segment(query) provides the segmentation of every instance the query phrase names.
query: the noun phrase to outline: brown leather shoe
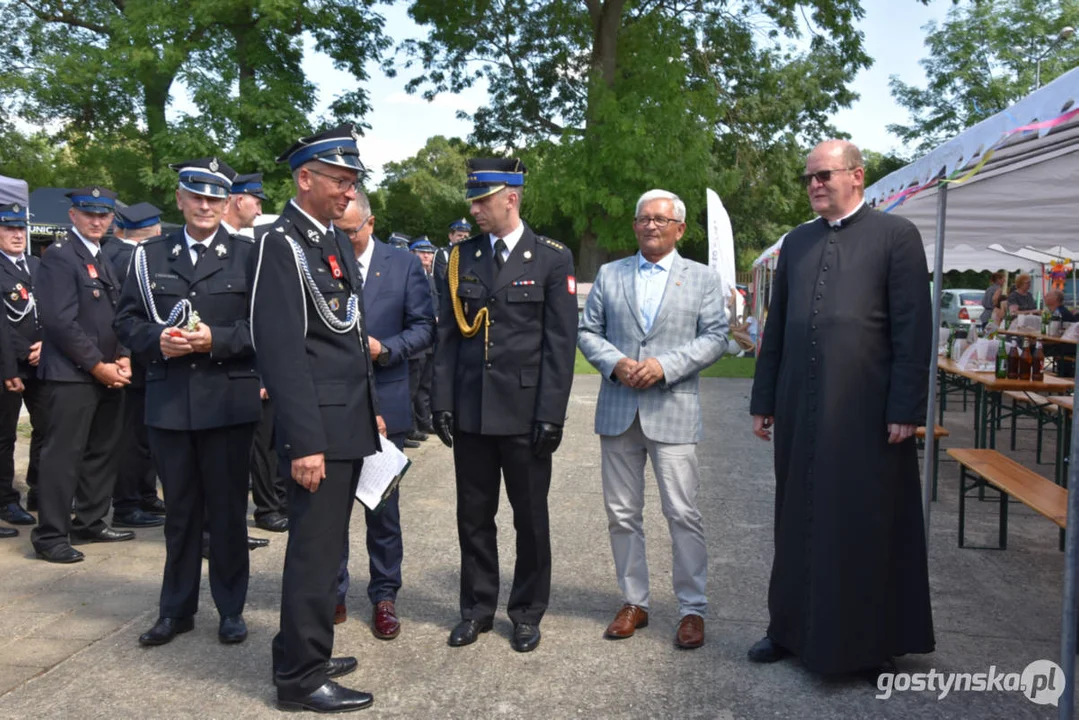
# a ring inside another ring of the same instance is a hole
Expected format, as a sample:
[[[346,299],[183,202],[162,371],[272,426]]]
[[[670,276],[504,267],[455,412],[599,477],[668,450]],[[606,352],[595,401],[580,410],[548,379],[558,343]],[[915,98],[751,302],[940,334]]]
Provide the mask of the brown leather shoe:
[[[618,612],[613,620],[605,631],[605,637],[612,639],[623,639],[631,637],[636,629],[646,627],[648,623],[648,612],[637,605],[625,604]]]
[[[334,625],[344,623],[347,619],[347,609],[345,604],[338,604],[335,606],[334,621]]]
[[[390,600],[385,600],[377,603],[373,611],[371,628],[374,635],[378,639],[391,640],[398,636],[401,628],[400,623],[395,611],[394,601]]]
[[[690,614],[683,617],[678,626],[675,639],[675,645],[680,648],[687,649],[695,649],[701,647],[704,642],[704,620],[700,615]]]

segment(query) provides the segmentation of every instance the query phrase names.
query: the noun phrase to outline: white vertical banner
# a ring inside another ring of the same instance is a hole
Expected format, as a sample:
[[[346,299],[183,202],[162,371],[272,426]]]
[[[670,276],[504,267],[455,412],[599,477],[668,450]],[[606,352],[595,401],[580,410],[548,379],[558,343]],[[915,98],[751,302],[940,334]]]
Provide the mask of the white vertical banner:
[[[719,277],[720,288],[727,303],[734,292],[735,295],[735,312],[741,315],[744,304],[741,294],[736,292],[736,265],[733,232],[729,216],[716,192],[710,189],[706,190],[709,255],[709,266]]]

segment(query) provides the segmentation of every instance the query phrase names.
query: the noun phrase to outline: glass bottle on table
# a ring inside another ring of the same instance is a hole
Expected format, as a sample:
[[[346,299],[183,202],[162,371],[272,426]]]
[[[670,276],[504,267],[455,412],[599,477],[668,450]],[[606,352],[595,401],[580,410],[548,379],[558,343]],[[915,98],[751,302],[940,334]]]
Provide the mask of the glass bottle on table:
[[[1031,369],[1031,379],[1034,381],[1043,381],[1044,377],[1044,367],[1045,357],[1042,343],[1039,341],[1036,345],[1032,358]]]
[[[995,371],[995,376],[999,379],[1003,379],[1007,377],[1008,363],[1008,353],[1004,337],[1000,336],[996,360]]]
[[[1020,354],[1017,343],[1010,343],[1008,351],[1007,374],[1007,379],[1017,380],[1020,376]]]
[[[1030,380],[1032,371],[1032,354],[1030,340],[1023,343],[1023,349],[1020,357],[1019,374],[1021,380]]]

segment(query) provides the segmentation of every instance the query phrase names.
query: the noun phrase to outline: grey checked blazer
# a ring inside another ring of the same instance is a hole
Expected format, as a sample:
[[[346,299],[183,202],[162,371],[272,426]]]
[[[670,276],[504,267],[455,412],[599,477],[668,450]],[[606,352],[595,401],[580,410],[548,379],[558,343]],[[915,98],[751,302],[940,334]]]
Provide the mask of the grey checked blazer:
[[[634,287],[639,259],[637,254],[602,266],[587,299],[578,334],[578,345],[586,358],[603,376],[595,418],[595,433],[614,437],[627,431],[638,412],[644,435],[655,442],[683,444],[700,442],[702,432],[698,388],[698,373],[719,359],[727,348],[728,322],[716,274],[707,266],[683,258],[676,253],[655,320],[647,335],[643,329]],[[663,368],[665,379],[644,391],[628,388],[614,377],[615,364],[625,356],[640,361],[654,356]]]

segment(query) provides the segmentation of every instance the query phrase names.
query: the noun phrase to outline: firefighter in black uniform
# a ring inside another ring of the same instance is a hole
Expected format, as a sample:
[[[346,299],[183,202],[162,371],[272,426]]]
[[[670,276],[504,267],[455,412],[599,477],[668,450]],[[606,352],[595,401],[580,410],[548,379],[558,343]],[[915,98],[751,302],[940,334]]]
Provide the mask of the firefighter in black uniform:
[[[30,538],[39,558],[54,563],[80,562],[85,556],[70,545],[71,541],[112,542],[134,539],[134,532],[114,530],[103,521],[109,510],[116,475],[117,447],[121,429],[123,388],[131,382],[129,352],[120,344],[112,328],[120,287],[110,263],[103,255],[99,244],[112,223],[116,194],[106,188],[91,186],[70,191],[72,229],[43,252],[34,288],[44,338],[37,376],[45,381],[48,423],[39,468],[39,521]],[[75,501],[75,520],[70,519],[73,497]]]
[[[361,281],[348,237],[332,225],[355,196],[355,186],[362,172],[354,127],[349,124],[300,140],[278,159],[290,164],[298,192],[259,240],[252,285],[252,330],[261,378],[275,404],[275,438],[283,472],[290,476],[288,505],[289,533],[283,574],[279,632],[273,642],[273,672],[281,708],[337,712],[357,710],[372,703],[372,695],[346,688],[330,679],[355,670],[356,658],[333,658],[335,589],[339,563],[348,534],[349,511],[364,457],[377,452],[379,424],[372,367],[363,320]]]
[[[241,643],[248,634],[242,615],[248,586],[249,566],[246,523],[249,455],[255,427],[260,415],[259,384],[249,326],[247,269],[254,249],[253,241],[230,234],[220,225],[234,172],[216,157],[171,164],[180,176],[175,198],[186,222],[180,230],[145,241],[135,250],[116,317],[116,332],[146,368],[146,424],[154,467],[162,483],[167,511],[165,527],[166,557],[157,623],[138,639],[143,646],[162,645],[193,628],[201,576],[201,541],[205,514],[210,533],[209,573],[211,593],[220,617],[218,635],[222,643]]]
[[[537,235],[519,218],[525,168],[518,160],[479,159],[470,161],[466,197],[471,203],[471,212],[483,233],[457,244],[451,249],[446,278],[441,281],[432,405],[435,429],[443,443],[453,448],[456,474],[458,531],[462,557],[460,603],[462,620],[449,635],[450,646],[466,645],[491,628],[499,591],[496,516],[501,474],[504,478],[517,534],[515,573],[507,610],[514,625],[511,647],[520,652],[532,651],[540,641],[539,625],[547,606],[550,588],[551,556],[547,501],[552,465],[551,455],[560,443],[573,374],[577,323],[576,287],[571,253],[562,243]]]
[[[450,224],[448,236],[449,245],[438,249],[434,261],[434,273],[437,278],[444,280],[446,276],[449,256],[453,246],[468,238],[471,231],[471,224],[464,218],[460,218]]]
[[[118,449],[120,457],[113,497],[113,523],[114,527],[143,528],[164,525],[165,507],[157,492],[157,477],[152,465],[145,422],[145,368],[137,357],[133,357],[131,384],[124,391],[124,413],[123,430]],[[117,209],[115,215],[116,238],[103,245],[102,249],[122,287],[128,277],[134,249],[144,240],[161,234],[160,210],[147,201]]]
[[[21,394],[13,389],[0,393],[0,519],[14,525],[33,525],[37,521],[20,503],[19,493],[13,486],[15,474],[14,459],[19,414],[24,400],[30,413],[32,426],[29,464],[26,476],[28,488],[27,505],[36,509],[37,475],[46,424],[43,384],[36,376],[36,367],[40,358],[41,332],[31,285],[40,260],[27,254],[27,211],[25,205],[13,203],[0,206],[0,292],[7,321],[0,319],[0,332],[10,337],[10,343],[0,342],[10,348],[8,362],[17,362],[16,371],[22,387]],[[16,529],[0,527],[0,538],[18,536]]]

